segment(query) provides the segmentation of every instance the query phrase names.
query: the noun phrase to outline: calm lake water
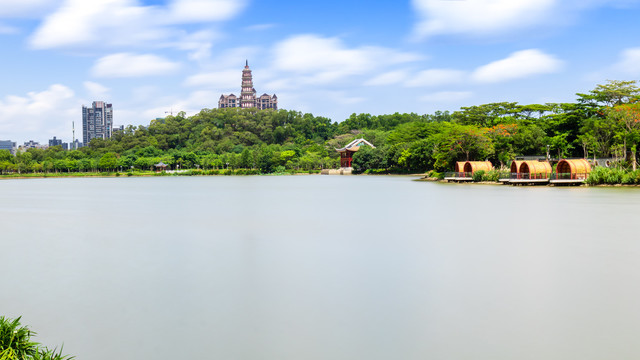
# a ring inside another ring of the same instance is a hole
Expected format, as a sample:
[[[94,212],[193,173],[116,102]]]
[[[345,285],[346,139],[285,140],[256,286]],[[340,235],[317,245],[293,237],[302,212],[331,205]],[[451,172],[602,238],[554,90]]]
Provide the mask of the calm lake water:
[[[640,189],[522,187],[444,184],[412,181],[408,177],[337,176],[181,177],[0,180],[0,315],[23,318],[39,335],[35,339],[51,347],[64,343],[64,350],[82,360],[268,359],[278,360],[401,359],[640,359],[640,243],[638,227]]]

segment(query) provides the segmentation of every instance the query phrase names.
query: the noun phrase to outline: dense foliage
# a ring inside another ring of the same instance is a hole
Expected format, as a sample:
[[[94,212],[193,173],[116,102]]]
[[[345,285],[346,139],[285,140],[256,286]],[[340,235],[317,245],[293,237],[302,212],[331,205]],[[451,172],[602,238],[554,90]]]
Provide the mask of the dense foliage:
[[[55,349],[52,350],[42,346],[38,343],[31,340],[31,337],[36,334],[27,327],[20,324],[20,318],[14,319],[9,319],[4,317],[0,317],[0,360],[61,360],[72,359],[73,357],[62,355],[62,348],[59,352]]]
[[[228,170],[246,169],[262,173],[293,171],[313,171],[339,167],[339,157],[335,150],[356,138],[363,137],[375,145],[376,149],[364,148],[354,155],[353,165],[355,172],[397,173],[452,170],[455,161],[490,159],[496,166],[508,165],[516,156],[539,155],[557,157],[614,158],[617,163],[635,169],[637,148],[640,141],[640,92],[635,81],[610,81],[584,94],[578,94],[577,102],[522,105],[508,102],[496,103],[466,107],[454,112],[437,112],[433,115],[399,114],[373,116],[369,114],[353,114],[339,124],[328,119],[294,111],[256,111],[252,109],[206,109],[188,118],[184,113],[153,121],[147,126],[128,126],[108,140],[94,139],[86,148],[64,152],[59,146],[46,149],[30,149],[15,156],[6,151],[0,151],[0,173],[115,171],[153,170],[156,163],[163,162],[173,169]]]

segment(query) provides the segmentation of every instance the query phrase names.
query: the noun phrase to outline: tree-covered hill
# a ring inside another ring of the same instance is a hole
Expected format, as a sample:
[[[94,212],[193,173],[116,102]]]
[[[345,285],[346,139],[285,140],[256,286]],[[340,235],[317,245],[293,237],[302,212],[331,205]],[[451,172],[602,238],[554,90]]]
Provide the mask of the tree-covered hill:
[[[276,171],[305,171],[339,167],[339,157],[335,150],[356,138],[363,137],[376,145],[376,149],[364,149],[354,155],[354,170],[377,169],[382,172],[422,172],[433,169],[440,171],[451,170],[455,161],[488,159],[497,166],[506,165],[517,156],[549,154],[554,157],[603,157],[619,159],[621,165],[634,166],[640,135],[640,92],[635,81],[610,81],[584,94],[577,94],[576,103],[521,104],[505,102],[463,107],[457,111],[421,115],[396,113],[387,115],[354,114],[340,123],[325,118],[290,110],[220,109],[205,109],[189,118],[183,113],[152,121],[146,126],[128,126],[122,131],[115,132],[111,139],[95,139],[85,148],[64,152],[59,146],[46,149],[31,149],[13,156],[7,151],[0,151],[0,172],[49,172],[151,170],[160,160],[172,168],[229,169],[252,169],[265,173]]]

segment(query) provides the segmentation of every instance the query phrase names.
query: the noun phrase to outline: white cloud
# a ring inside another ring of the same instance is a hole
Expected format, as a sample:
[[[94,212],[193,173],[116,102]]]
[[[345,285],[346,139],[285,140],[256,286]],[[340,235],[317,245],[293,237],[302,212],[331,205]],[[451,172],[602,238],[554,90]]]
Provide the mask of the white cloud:
[[[68,47],[86,47],[95,48],[98,43],[100,47],[111,46],[173,47],[180,48],[185,46],[189,49],[197,49],[201,52],[211,41],[210,36],[199,38],[172,26],[178,24],[197,23],[228,20],[239,13],[246,5],[246,1],[222,0],[175,0],[166,6],[140,6],[136,0],[65,0],[63,6],[53,13],[47,16],[30,39],[31,46],[37,49]],[[193,45],[194,40],[205,44]]]
[[[414,30],[417,37],[422,38],[442,34],[491,34],[514,28],[522,28],[544,20],[549,11],[553,9],[557,2],[556,0],[462,0],[458,1],[444,0],[412,0],[413,5],[421,19]]]
[[[458,102],[470,98],[474,93],[467,91],[443,91],[441,92],[437,92],[424,95],[420,97],[420,100],[425,102],[446,103]]]
[[[91,98],[104,99],[107,95],[108,97],[109,93],[110,89],[98,83],[89,81],[85,81],[83,84],[86,90],[90,96]]]
[[[274,50],[274,67],[276,71],[280,71],[295,75],[300,83],[313,84],[326,84],[339,81],[345,81],[348,76],[367,74],[375,70],[382,69],[391,65],[415,61],[422,58],[415,54],[401,52],[387,48],[367,46],[355,48],[347,48],[339,38],[323,38],[316,35],[297,35],[278,43]]]
[[[623,50],[621,54],[621,58],[613,67],[614,70],[623,74],[630,76],[640,76],[640,47],[638,48],[631,48]]]
[[[246,5],[246,1],[240,0],[230,1],[232,0],[173,0],[169,6],[167,15],[172,16],[167,20],[178,23],[195,22],[223,21],[234,17],[244,9]]]
[[[431,70],[420,71],[413,77],[406,82],[406,86],[415,87],[430,87],[454,84],[462,82],[466,74],[464,71],[449,69],[429,69]]]
[[[395,70],[397,71],[392,71],[380,74],[367,81],[366,81],[364,85],[371,86],[380,86],[391,85],[399,83],[406,79],[408,75],[408,72],[403,70]]]
[[[472,77],[475,81],[483,83],[491,83],[500,82],[529,77],[535,75],[553,73],[559,71],[563,65],[562,61],[555,58],[554,56],[546,54],[536,49],[529,49],[516,52],[504,59],[492,62],[478,68],[473,72]]]
[[[172,62],[160,56],[149,54],[138,55],[129,53],[118,53],[103,57],[97,60],[91,71],[94,76],[99,77],[139,77],[165,74],[176,71],[180,67],[180,63]]]
[[[80,109],[81,103],[76,99],[73,90],[61,84],[54,84],[44,91],[36,92],[30,92],[23,96],[10,95],[0,100],[0,132],[5,137],[18,142],[28,140],[24,136],[37,141],[43,137],[56,135],[60,137],[67,127],[70,131],[72,121],[80,116]]]
[[[639,4],[638,0],[412,0],[413,7],[419,19],[414,28],[413,34],[416,39],[422,39],[438,35],[459,34],[474,36],[503,36],[517,30],[527,29],[536,26],[561,26],[573,23],[577,15],[586,10],[604,7],[623,8],[637,8]]]

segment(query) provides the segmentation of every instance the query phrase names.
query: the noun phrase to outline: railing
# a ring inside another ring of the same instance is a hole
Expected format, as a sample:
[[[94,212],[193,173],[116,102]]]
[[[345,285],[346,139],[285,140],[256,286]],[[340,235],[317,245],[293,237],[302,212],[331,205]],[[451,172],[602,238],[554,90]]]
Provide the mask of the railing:
[[[550,179],[552,175],[552,174],[548,173],[510,173],[510,178],[513,179],[532,180],[536,180],[541,179],[539,180]]]
[[[468,172],[446,172],[445,174],[445,178],[470,178],[472,177],[472,173]]]
[[[524,180],[584,180],[589,177],[589,173],[521,173],[499,172],[499,179]],[[469,172],[446,172],[444,176],[447,178],[472,178],[473,174]]]
[[[588,178],[589,174],[590,173],[553,173],[551,179],[554,180],[584,180]]]

